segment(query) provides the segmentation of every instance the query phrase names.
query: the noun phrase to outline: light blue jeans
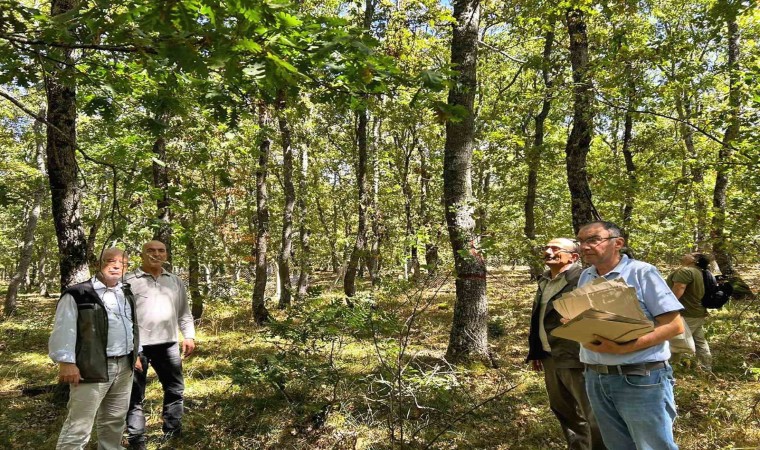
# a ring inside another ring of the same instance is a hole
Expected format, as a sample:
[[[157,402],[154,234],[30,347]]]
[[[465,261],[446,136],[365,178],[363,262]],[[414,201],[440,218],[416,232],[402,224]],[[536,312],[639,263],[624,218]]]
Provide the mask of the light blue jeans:
[[[673,423],[676,417],[676,408],[673,391],[674,380],[671,366],[659,369],[652,370],[648,376],[635,375],[601,374],[589,369],[585,371],[586,390],[600,429],[604,443],[609,449],[620,450],[677,450],[673,435]]]

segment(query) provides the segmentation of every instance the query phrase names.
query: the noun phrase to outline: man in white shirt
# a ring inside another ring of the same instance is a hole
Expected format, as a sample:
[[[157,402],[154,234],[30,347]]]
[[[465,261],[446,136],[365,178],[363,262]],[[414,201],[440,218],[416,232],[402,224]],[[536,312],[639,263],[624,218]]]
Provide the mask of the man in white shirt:
[[[135,449],[146,449],[145,426],[145,419],[142,407],[145,393],[147,369],[152,365],[158,377],[164,392],[162,413],[164,440],[181,435],[181,420],[183,413],[184,380],[182,373],[182,358],[179,350],[186,357],[191,355],[195,347],[194,339],[195,333],[193,319],[191,314],[184,283],[180,278],[164,269],[163,265],[167,259],[166,247],[162,242],[153,240],[143,245],[141,267],[127,274],[125,278],[135,295],[136,313],[140,327],[142,350],[140,357],[145,370],[135,373],[127,420],[130,448]],[[179,342],[178,329],[182,332],[183,340]]]
[[[120,444],[131,390],[131,383],[134,364],[140,364],[137,358],[138,337],[133,296],[127,287],[119,281],[126,269],[127,259],[123,251],[117,248],[109,248],[102,253],[98,274],[92,279],[65,289],[57,305],[54,327],[49,342],[49,357],[59,364],[59,381],[70,385],[70,392],[67,417],[61,430],[56,449],[83,449],[89,440],[94,422],[97,421],[98,449],[103,450],[122,449]]]

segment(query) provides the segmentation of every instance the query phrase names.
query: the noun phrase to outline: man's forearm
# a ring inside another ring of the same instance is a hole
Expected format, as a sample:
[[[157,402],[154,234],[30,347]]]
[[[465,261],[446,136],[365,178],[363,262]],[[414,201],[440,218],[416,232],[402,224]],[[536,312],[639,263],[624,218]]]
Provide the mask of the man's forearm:
[[[656,322],[655,329],[651,332],[631,342],[631,346],[629,352],[634,352],[648,348],[666,341],[674,337],[683,332],[683,323],[680,317],[680,312],[676,311],[661,315],[655,318]]]

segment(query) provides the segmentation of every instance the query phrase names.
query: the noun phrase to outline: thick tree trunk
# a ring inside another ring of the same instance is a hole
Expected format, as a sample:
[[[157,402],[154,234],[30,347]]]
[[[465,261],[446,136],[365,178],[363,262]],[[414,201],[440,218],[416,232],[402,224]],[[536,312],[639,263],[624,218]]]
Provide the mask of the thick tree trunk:
[[[292,241],[293,213],[296,200],[296,196],[293,181],[293,154],[291,132],[285,113],[286,101],[284,92],[280,92],[277,102],[277,117],[282,141],[283,157],[283,168],[284,202],[282,224],[281,246],[278,258],[278,265],[281,294],[279,298],[278,307],[282,309],[291,305],[292,289],[290,274],[290,265],[292,249]]]
[[[310,256],[311,256],[310,239],[311,230],[308,225],[307,216],[308,211],[307,207],[306,198],[308,191],[308,148],[304,144],[301,148],[301,175],[299,179],[299,191],[297,203],[300,219],[299,229],[300,245],[300,255],[299,262],[300,270],[297,289],[296,298],[300,301],[306,298],[309,284],[309,277],[311,273]]]
[[[445,215],[454,258],[456,277],[456,299],[453,321],[446,356],[453,361],[474,360],[488,360],[487,329],[488,316],[486,292],[486,262],[478,247],[478,239],[474,232],[471,166],[475,127],[474,104],[477,81],[477,57],[480,5],[478,0],[455,0],[454,5],[454,16],[455,20],[451,48],[451,61],[454,69],[458,71],[448,97],[448,105],[463,107],[467,115],[457,122],[451,121],[446,122],[446,138],[443,170]]]
[[[358,223],[355,243],[347,266],[344,278],[344,292],[347,297],[353,297],[356,291],[355,280],[358,269],[359,261],[365,250],[366,242],[366,181],[367,159],[367,128],[368,122],[366,105],[358,114],[357,139],[358,162],[356,170],[357,187],[358,195]]]
[[[167,261],[170,267],[172,263],[172,247],[171,210],[171,202],[169,192],[169,183],[168,164],[166,152],[166,140],[163,130],[155,141],[152,149],[155,156],[152,166],[153,184],[153,188],[160,193],[156,201],[157,211],[157,226],[153,238],[165,244],[167,252]],[[162,124],[167,124],[168,120],[168,115],[162,114],[159,118]]]
[[[259,155],[256,173],[257,224],[257,229],[255,255],[255,279],[252,297],[252,311],[255,322],[260,325],[269,321],[270,316],[265,304],[265,292],[267,280],[267,247],[269,236],[269,218],[267,184],[268,162],[271,142],[268,137],[263,137],[259,147]],[[262,112],[260,118],[261,127],[265,127],[266,119],[266,113]]]
[[[713,246],[713,254],[722,274],[728,277],[733,277],[735,273],[731,259],[731,252],[724,231],[726,215],[726,202],[730,170],[729,161],[733,154],[732,146],[739,136],[740,128],[741,97],[740,86],[740,75],[738,64],[740,53],[740,34],[734,11],[728,11],[726,20],[728,35],[728,50],[729,91],[728,106],[729,122],[724,135],[723,143],[718,156],[716,178],[713,195],[713,216],[711,234],[711,238]]]
[[[584,14],[579,10],[567,10],[566,19],[570,45],[569,45],[574,85],[573,90],[574,104],[573,125],[566,146],[566,160],[568,184],[571,196],[572,219],[574,232],[578,232],[581,226],[597,218],[592,201],[592,193],[588,184],[586,160],[590,148],[593,126],[593,119],[592,102],[593,96],[589,70],[588,49],[588,39]]]
[[[46,191],[44,182],[42,178],[36,184],[30,206],[26,217],[22,248],[16,273],[10,279],[4,305],[4,314],[7,318],[16,312],[18,291],[21,284],[26,278],[34,251],[35,232],[40,214],[42,201]],[[35,161],[41,177],[45,177],[45,139],[43,134],[44,126],[41,121],[36,121],[33,127],[35,142]],[[37,114],[42,118],[46,113],[44,108]]]
[[[72,49],[56,49],[51,51],[52,58],[64,62],[48,73],[45,80],[48,109],[47,117],[48,125],[47,129],[46,162],[51,191],[52,211],[58,244],[60,264],[60,280],[62,289],[89,278],[87,259],[87,245],[80,212],[81,192],[78,177],[79,170],[76,158],[76,122],[77,118],[76,101],[76,86],[72,72],[74,63]],[[78,0],[51,0],[51,17],[69,13],[78,7]]]

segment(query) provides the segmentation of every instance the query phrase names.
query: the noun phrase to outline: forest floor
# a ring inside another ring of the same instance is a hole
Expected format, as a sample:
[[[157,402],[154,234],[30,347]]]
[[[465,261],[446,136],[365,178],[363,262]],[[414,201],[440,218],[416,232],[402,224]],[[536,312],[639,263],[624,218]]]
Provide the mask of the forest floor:
[[[385,280],[392,287],[373,291],[365,284],[350,309],[325,273],[310,298],[288,311],[273,310],[274,324],[256,328],[250,320],[250,298],[210,299],[198,328],[196,354],[184,361],[186,405],[183,437],[170,443],[176,449],[334,448],[339,449],[426,448],[561,449],[565,446],[559,426],[549,410],[541,374],[530,371],[525,361],[530,306],[535,286],[520,267],[489,272],[490,343],[497,369],[474,365],[466,369],[449,366],[444,359],[454,300],[452,279],[433,278],[415,286]],[[676,439],[682,449],[760,449],[760,300],[736,302],[711,315],[706,332],[714,355],[714,373],[706,373],[687,364],[675,365],[678,418],[675,425]],[[44,387],[55,383],[56,369],[45,354],[56,300],[27,294],[20,299],[18,315],[0,323],[0,447],[18,449],[53,449],[65,414],[65,405]],[[161,388],[151,369],[145,409],[148,415],[149,448],[160,448]],[[742,267],[741,272],[756,293],[760,287],[760,267]]]

